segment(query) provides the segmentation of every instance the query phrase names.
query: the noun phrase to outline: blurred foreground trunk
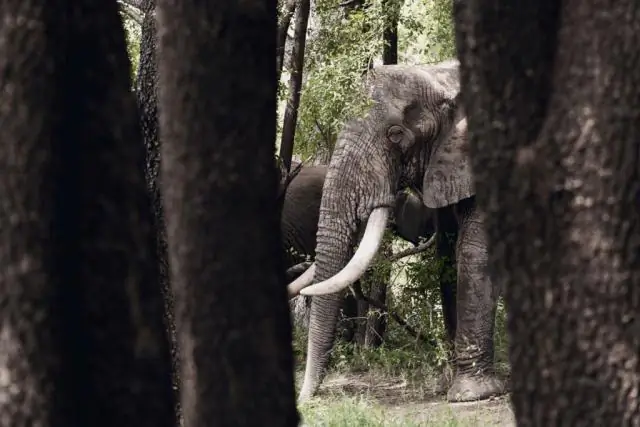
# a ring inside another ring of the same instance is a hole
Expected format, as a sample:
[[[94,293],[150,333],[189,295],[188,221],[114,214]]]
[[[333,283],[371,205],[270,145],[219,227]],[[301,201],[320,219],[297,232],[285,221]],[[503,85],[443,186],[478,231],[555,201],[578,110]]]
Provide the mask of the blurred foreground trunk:
[[[0,189],[3,197],[0,212],[0,262],[4,269],[0,279],[0,324],[3,330],[0,368],[3,380],[0,426],[175,426],[170,379],[170,353],[162,321],[163,306],[158,281],[158,268],[151,208],[144,177],[144,153],[131,86],[124,31],[116,2],[11,0],[0,5],[0,88]]]
[[[513,3],[472,0],[455,4],[457,43],[461,64],[462,89],[467,110],[478,205],[485,214],[489,240],[491,277],[506,291],[510,345],[512,399],[518,426],[605,426],[640,425],[640,210],[640,73],[640,4],[634,0],[578,2],[545,0],[537,2]]]
[[[179,351],[182,412],[185,426],[297,426],[298,420],[294,395],[292,337],[284,278],[280,224],[277,209],[278,174],[274,161],[276,105],[276,83],[273,57],[276,39],[276,1],[257,1],[176,2],[171,0],[158,0],[159,111],[162,134],[161,154],[162,189]]]

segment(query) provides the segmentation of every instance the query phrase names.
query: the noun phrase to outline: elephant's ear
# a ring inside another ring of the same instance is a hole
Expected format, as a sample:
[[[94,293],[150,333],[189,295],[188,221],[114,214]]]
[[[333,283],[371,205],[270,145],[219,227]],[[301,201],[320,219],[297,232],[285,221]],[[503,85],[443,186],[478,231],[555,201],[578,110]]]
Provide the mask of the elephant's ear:
[[[423,203],[430,208],[439,208],[454,204],[463,199],[473,196],[475,191],[469,156],[466,118],[460,108],[456,115],[453,128],[448,136],[441,138],[433,147],[423,180]]]

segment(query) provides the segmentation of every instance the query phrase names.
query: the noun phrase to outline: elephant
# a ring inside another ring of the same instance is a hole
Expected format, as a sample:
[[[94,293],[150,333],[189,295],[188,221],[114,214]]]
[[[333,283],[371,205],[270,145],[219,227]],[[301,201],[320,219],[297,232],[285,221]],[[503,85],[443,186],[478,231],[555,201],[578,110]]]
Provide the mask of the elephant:
[[[410,188],[419,193],[425,206],[435,210],[435,225],[437,236],[437,254],[456,266],[457,276],[455,283],[441,282],[441,294],[448,337],[452,340],[455,363],[455,375],[446,396],[449,402],[481,400],[504,392],[503,382],[496,377],[494,366],[493,332],[498,293],[486,273],[487,247],[482,215],[475,207],[475,190],[468,157],[466,118],[460,101],[459,62],[454,59],[431,65],[384,65],[373,68],[365,77],[364,86],[373,102],[366,115],[349,120],[341,130],[329,165],[323,192],[318,227],[315,264],[290,285],[290,291],[312,296],[308,348],[304,380],[299,396],[300,400],[308,399],[316,392],[324,377],[335,335],[333,325],[338,315],[341,291],[360,277],[376,254],[387,222],[400,190]],[[353,252],[354,242],[364,227],[364,232],[357,251]]]
[[[296,266],[303,262],[308,258],[315,258],[316,234],[323,187],[328,167],[323,165],[307,166],[293,162],[292,167],[292,172],[288,173],[281,168],[280,172],[281,222],[281,228],[284,257],[289,281],[294,279],[303,271],[295,272]],[[402,192],[397,195],[393,219],[389,227],[395,235],[417,246],[424,239],[431,237],[435,233],[434,218],[434,211],[426,207],[414,192]],[[292,308],[297,313],[293,316],[306,325],[307,311],[309,297],[304,302],[300,300],[301,307],[294,304]],[[355,301],[345,301],[343,308],[356,316],[347,306]]]
[[[281,171],[281,182],[280,197],[282,197],[281,210],[281,229],[286,268],[290,268],[306,259],[315,257],[316,237],[323,186],[328,169],[326,165],[304,166],[296,162],[292,163],[293,172],[289,182],[285,182],[287,178],[285,173]],[[396,198],[394,214],[389,226],[395,235],[415,245],[419,244],[421,240],[431,237],[435,232],[434,211],[423,204],[418,196],[411,192],[400,192]]]
[[[327,168],[326,166],[303,166],[299,164],[294,164],[294,174],[289,183],[283,185],[281,210],[281,229],[285,266],[289,268],[305,260],[306,257],[315,257],[315,244],[321,197]]]

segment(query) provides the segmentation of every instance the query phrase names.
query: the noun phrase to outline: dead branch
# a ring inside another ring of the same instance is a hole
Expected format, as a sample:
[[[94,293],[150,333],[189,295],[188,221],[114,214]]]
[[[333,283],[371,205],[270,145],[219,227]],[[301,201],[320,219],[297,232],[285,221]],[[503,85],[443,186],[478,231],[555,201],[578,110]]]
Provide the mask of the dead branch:
[[[388,258],[388,262],[393,262],[409,256],[417,254],[425,251],[431,247],[435,242],[436,236],[437,235],[433,234],[430,239],[425,242],[418,245],[412,248],[407,249],[396,254],[395,254]]]
[[[402,317],[395,312],[390,310],[387,305],[370,298],[363,293],[360,282],[358,280],[351,288],[356,298],[365,301],[370,305],[378,309],[383,313],[386,314],[393,319],[413,337],[427,344],[434,346],[438,344],[433,339],[429,339],[409,325]]]

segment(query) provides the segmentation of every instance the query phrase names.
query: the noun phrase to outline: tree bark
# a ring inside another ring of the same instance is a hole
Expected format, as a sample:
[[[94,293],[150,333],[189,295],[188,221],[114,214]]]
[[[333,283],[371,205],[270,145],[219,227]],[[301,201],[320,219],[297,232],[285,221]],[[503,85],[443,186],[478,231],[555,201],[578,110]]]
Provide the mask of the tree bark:
[[[640,115],[640,76],[637,71],[640,54],[640,5],[632,0],[613,2],[544,1],[513,4],[473,0],[456,4],[456,29],[464,99],[468,112],[470,146],[479,208],[484,212],[489,240],[491,277],[505,289],[509,320],[512,399],[518,426],[573,426],[640,425],[640,335],[637,324],[640,313],[640,216],[638,212]]]
[[[0,5],[0,88],[0,159],[2,204],[0,210],[0,303],[1,345],[0,370],[3,374],[0,426],[175,426],[170,375],[169,347],[162,323],[162,300],[157,284],[158,273],[150,205],[143,174],[144,156],[142,145],[134,143],[140,138],[131,86],[124,31],[116,2],[13,0]]]
[[[296,0],[286,0],[285,8],[281,19],[278,26],[276,50],[277,53],[276,60],[277,71],[276,76],[276,80],[279,84],[281,77],[284,61],[286,49],[287,34],[291,20],[295,12],[297,3]]]
[[[138,109],[138,117],[141,123],[142,135],[142,142],[145,148],[146,159],[145,166],[145,175],[152,202],[153,212],[153,223],[157,240],[157,257],[160,269],[159,284],[163,294],[166,331],[170,339],[172,362],[172,381],[177,404],[176,411],[179,417],[181,412],[178,392],[180,380],[178,376],[177,346],[173,313],[173,298],[171,292],[169,280],[169,267],[167,253],[166,230],[159,184],[160,158],[160,148],[158,122],[158,106],[157,95],[158,75],[156,51],[157,47],[156,8],[156,0],[138,0],[144,17],[141,33],[141,39],[139,63],[136,85],[136,93]]]
[[[291,72],[289,84],[289,99],[285,110],[280,150],[280,157],[288,171],[290,170],[292,157],[297,119],[302,83],[307,27],[310,9],[310,0],[298,0],[298,4],[295,23],[295,29],[294,42],[291,59]]]
[[[276,205],[278,177],[273,158],[276,111],[276,85],[274,60],[277,20],[276,1],[256,1],[179,2],[163,0],[158,2],[159,32],[159,107],[163,139],[161,145],[162,189],[180,357],[181,399],[185,426],[297,426],[298,420],[294,396],[292,338],[284,277],[279,218]]]
[[[396,64],[398,63],[398,27],[399,13],[402,6],[401,0],[385,0],[383,5],[385,24],[383,35],[383,39],[384,43],[383,48],[383,64],[387,65]]]

